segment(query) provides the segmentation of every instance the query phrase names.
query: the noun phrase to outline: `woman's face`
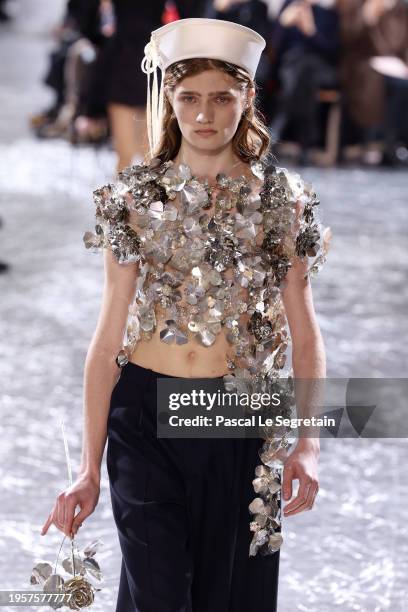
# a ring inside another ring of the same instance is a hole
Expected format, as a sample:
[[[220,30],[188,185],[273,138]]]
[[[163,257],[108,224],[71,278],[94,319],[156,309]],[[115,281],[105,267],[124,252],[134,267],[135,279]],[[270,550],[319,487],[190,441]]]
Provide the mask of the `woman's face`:
[[[221,71],[213,69],[205,71],[197,75],[186,77],[176,86],[170,100],[183,137],[192,147],[207,151],[215,151],[222,148],[232,140],[242,115],[253,91],[243,92],[233,77]]]

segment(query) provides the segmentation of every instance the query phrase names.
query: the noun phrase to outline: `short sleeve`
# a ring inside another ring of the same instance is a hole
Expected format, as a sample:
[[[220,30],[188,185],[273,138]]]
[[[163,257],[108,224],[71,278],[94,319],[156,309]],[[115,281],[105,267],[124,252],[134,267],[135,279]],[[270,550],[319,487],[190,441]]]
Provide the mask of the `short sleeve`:
[[[128,202],[132,199],[129,188],[126,183],[119,180],[102,186],[93,191],[93,199],[95,207],[95,226],[94,231],[86,231],[82,237],[86,248],[94,252],[100,251],[104,248],[110,249],[120,264],[131,264],[141,260],[141,240],[139,235],[129,223],[130,214]]]
[[[299,174],[284,169],[290,189],[294,215],[289,238],[289,249],[292,262],[297,258],[303,261],[307,260],[307,270],[305,278],[309,275],[313,277],[317,275],[326,260],[332,235],[331,228],[323,225],[320,214],[320,201],[312,185],[306,182]]]

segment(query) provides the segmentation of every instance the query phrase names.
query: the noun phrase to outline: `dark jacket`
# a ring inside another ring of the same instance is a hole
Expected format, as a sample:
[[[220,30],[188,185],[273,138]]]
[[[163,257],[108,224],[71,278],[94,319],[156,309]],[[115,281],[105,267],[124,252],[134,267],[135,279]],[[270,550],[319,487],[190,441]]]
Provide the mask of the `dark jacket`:
[[[271,44],[275,51],[275,60],[278,66],[283,55],[289,50],[295,47],[300,47],[305,53],[310,52],[318,53],[324,59],[333,65],[337,63],[340,45],[340,38],[338,12],[335,8],[325,8],[316,4],[311,5],[316,27],[316,33],[312,36],[306,36],[296,27],[283,27],[279,22],[279,17],[288,5],[292,4],[295,0],[286,0],[280,10],[272,30]]]

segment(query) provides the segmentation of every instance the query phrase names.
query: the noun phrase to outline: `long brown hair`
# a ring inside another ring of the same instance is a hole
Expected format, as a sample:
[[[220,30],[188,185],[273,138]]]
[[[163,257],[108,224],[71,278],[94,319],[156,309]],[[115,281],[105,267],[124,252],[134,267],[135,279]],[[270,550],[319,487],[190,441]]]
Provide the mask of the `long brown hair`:
[[[201,58],[194,58],[179,61],[172,64],[166,69],[163,80],[164,92],[162,135],[158,145],[153,153],[153,157],[160,157],[164,162],[173,159],[178,153],[181,143],[181,133],[176,116],[174,114],[169,100],[169,96],[175,88],[185,77],[196,75],[206,70],[217,69],[234,77],[243,91],[252,87],[256,89],[256,83],[245,70],[234,64],[215,59]],[[269,152],[271,140],[262,115],[256,106],[257,102],[256,95],[249,100],[249,106],[242,115],[232,142],[233,151],[241,160],[245,162],[266,157]]]

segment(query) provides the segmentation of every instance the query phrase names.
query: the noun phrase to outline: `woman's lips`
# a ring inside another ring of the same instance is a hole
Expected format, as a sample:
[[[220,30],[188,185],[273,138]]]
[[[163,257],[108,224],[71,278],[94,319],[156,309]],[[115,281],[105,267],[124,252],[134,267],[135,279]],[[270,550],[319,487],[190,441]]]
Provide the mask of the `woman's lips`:
[[[195,133],[199,135],[204,137],[208,137],[213,135],[216,134],[216,130],[196,130]]]

